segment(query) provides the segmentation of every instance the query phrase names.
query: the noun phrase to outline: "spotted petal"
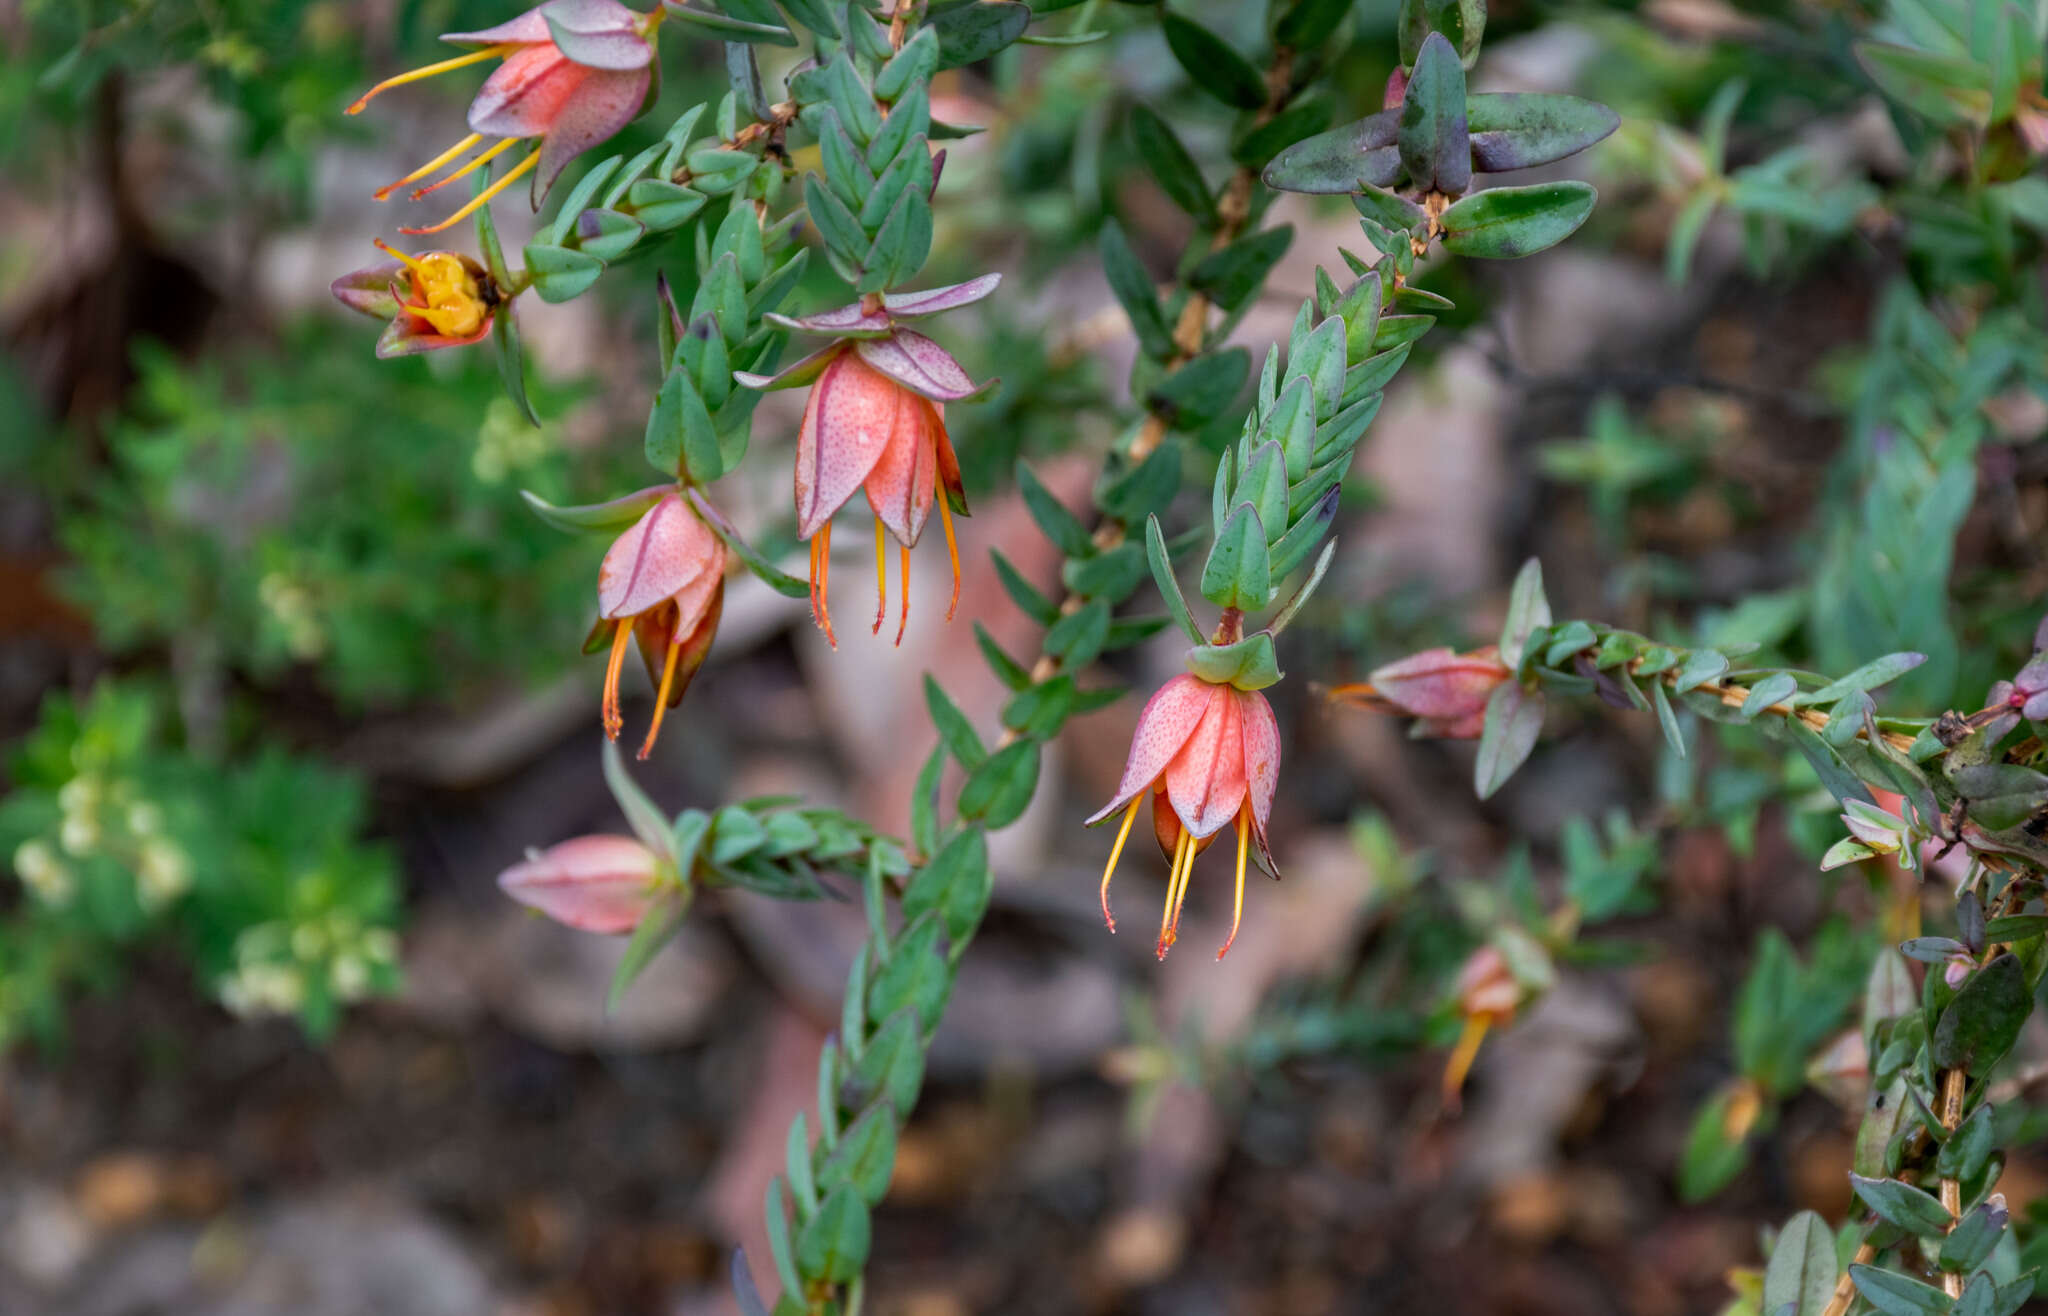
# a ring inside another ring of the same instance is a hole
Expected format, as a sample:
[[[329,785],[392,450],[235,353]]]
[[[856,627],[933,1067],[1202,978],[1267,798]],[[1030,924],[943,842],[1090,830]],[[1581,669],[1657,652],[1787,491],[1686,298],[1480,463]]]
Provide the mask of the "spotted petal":
[[[532,185],[533,203],[535,210],[568,163],[579,154],[610,139],[635,118],[643,107],[652,75],[648,67],[629,70],[589,70],[580,88],[569,98],[546,131]]]
[[[653,51],[641,28],[645,17],[615,0],[551,0],[540,9],[555,45],[571,60],[588,67],[605,70],[625,70],[647,68],[653,57]]]
[[[1252,813],[1252,829],[1267,870],[1276,874],[1267,845],[1267,830],[1276,789],[1281,758],[1281,745],[1277,722],[1267,698],[1262,693],[1237,691],[1234,695],[1241,712],[1245,794]]]
[[[1185,672],[1169,680],[1157,690],[1140,713],[1124,770],[1113,799],[1101,810],[1087,820],[1087,826],[1104,821],[1158,781],[1198,727],[1221,687],[1211,685]]]
[[[611,545],[599,570],[600,618],[619,619],[644,613],[678,594],[722,560],[721,545],[715,534],[686,506],[679,495],[669,494],[661,499]]]
[[[783,327],[814,334],[842,337],[880,337],[888,334],[891,327],[890,316],[881,312],[868,312],[858,302],[809,315],[792,317],[770,312],[762,318]]]
[[[907,319],[933,315],[975,303],[994,292],[1003,277],[998,273],[991,273],[962,283],[921,291],[885,294],[882,300],[887,314],[898,319]]]
[[[734,371],[734,379],[744,387],[765,391],[773,391],[806,385],[818,379],[835,358],[845,350],[845,344],[836,342],[803,358],[772,375],[764,375],[742,371]]]
[[[549,132],[564,109],[594,71],[567,60],[550,42],[525,47],[512,53],[484,82],[470,104],[467,119],[470,130],[486,136],[506,138],[537,137]]]
[[[929,401],[899,389],[896,419],[890,439],[863,485],[874,513],[902,545],[915,546],[931,510],[937,482],[937,456],[933,430],[938,424]]]
[[[1234,821],[1245,800],[1247,782],[1241,705],[1233,688],[1220,686],[1199,726],[1166,770],[1167,794],[1184,827],[1197,839],[1209,837]]]
[[[903,389],[850,353],[840,353],[826,367],[811,390],[800,429],[794,479],[799,538],[808,539],[861,487],[879,460],[894,431]]]
[[[551,42],[551,36],[543,10],[549,6],[543,5],[529,10],[506,22],[484,30],[442,34],[440,38],[443,42],[470,47],[480,47],[505,44],[530,45]]]
[[[934,401],[947,402],[976,397],[992,389],[997,381],[993,380],[976,386],[951,355],[935,341],[914,331],[899,328],[886,338],[857,340],[854,347],[868,364],[908,388]]]

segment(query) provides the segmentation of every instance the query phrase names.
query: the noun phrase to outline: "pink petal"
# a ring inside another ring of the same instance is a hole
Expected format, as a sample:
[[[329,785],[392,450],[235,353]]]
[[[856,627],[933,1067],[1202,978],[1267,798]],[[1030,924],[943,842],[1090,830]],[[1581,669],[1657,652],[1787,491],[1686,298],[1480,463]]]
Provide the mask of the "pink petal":
[[[940,402],[955,401],[972,397],[992,386],[994,381],[977,387],[957,363],[936,341],[913,331],[898,329],[887,338],[856,340],[855,349],[869,365],[923,396]]]
[[[763,318],[784,327],[816,334],[850,335],[867,334],[882,336],[890,330],[890,319],[885,313],[864,311],[859,302],[804,316],[792,317],[770,312]]]
[[[674,594],[673,598],[678,610],[672,638],[675,642],[683,641],[696,631],[711,607],[714,597],[721,594],[724,577],[724,560],[721,546],[707,566]]]
[[[1369,681],[1381,696],[1411,715],[1424,719],[1457,722],[1483,709],[1491,692],[1510,674],[1489,649],[1461,655],[1448,648],[1436,648],[1415,654],[1371,672]]]
[[[550,37],[565,56],[587,67],[605,70],[626,70],[646,68],[652,60],[653,51],[641,29],[642,15],[613,0],[552,0],[539,11],[547,22]]]
[[[442,34],[441,41],[464,46],[486,46],[504,44],[530,44],[549,43],[552,38],[542,11],[545,6],[537,6],[504,23],[478,31]]]
[[[932,507],[936,485],[937,458],[933,427],[936,422],[928,400],[898,389],[897,419],[890,439],[863,485],[874,513],[903,546],[915,546]]]
[[[1218,689],[1185,672],[1170,679],[1157,690],[1141,712],[1124,769],[1115,797],[1101,810],[1087,820],[1089,826],[1107,819],[1159,780],[1171,762],[1195,732]]]
[[[612,934],[629,932],[639,924],[650,902],[659,861],[651,849],[631,837],[596,834],[564,842],[503,871],[497,880],[505,894],[565,925],[587,931]]]
[[[883,304],[889,315],[899,318],[911,318],[935,314],[971,304],[989,296],[1001,282],[1000,273],[991,273],[963,283],[922,291],[883,295]]]
[[[488,136],[504,138],[538,137],[549,132],[577,90],[597,73],[566,59],[551,43],[525,47],[511,54],[481,85],[467,112],[470,130]]]
[[[1241,713],[1246,795],[1251,807],[1253,827],[1263,849],[1280,767],[1281,747],[1277,722],[1267,699],[1261,692],[1240,692],[1235,693]]]
[[[546,130],[532,187],[535,209],[568,163],[579,154],[610,139],[640,114],[653,73],[648,67],[629,70],[591,70]]]
[[[389,320],[399,313],[401,303],[393,288],[394,281],[405,277],[405,267],[398,261],[390,261],[343,275],[331,282],[330,291],[337,300],[351,309],[380,319]]]
[[[492,321],[488,316],[474,333],[461,337],[451,337],[440,334],[427,323],[401,311],[380,337],[375,352],[379,359],[394,359],[434,350],[471,345],[488,336]]]
[[[860,488],[880,458],[894,430],[902,389],[851,353],[841,353],[829,363],[812,388],[800,429],[794,479],[799,538],[808,539]]]
[[[1242,712],[1237,692],[1229,686],[1214,686],[1215,693],[1198,727],[1165,771],[1168,796],[1184,827],[1197,839],[1208,837],[1234,822],[1245,800],[1247,785]]]
[[[746,388],[771,391],[806,385],[820,377],[825,369],[846,347],[841,343],[834,343],[770,375],[764,375],[741,371],[734,371],[734,379]]]
[[[601,619],[616,619],[635,616],[678,594],[721,559],[721,546],[715,534],[683,502],[678,494],[666,495],[615,540],[600,566],[598,593]]]

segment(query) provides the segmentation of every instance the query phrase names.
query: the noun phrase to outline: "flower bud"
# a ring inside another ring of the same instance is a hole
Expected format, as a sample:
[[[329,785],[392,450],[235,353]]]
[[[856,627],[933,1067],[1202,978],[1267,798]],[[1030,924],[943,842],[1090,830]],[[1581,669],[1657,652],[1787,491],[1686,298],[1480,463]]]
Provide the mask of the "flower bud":
[[[1950,989],[1959,990],[1976,967],[1974,959],[1968,955],[1958,954],[1949,957],[1945,962],[1943,970],[1943,980]]]
[[[634,930],[646,912],[663,876],[661,859],[649,847],[632,838],[613,834],[579,837],[529,855],[527,860],[503,871],[497,880],[504,893],[564,925],[597,933],[625,933]]]
[[[1421,719],[1423,734],[1454,739],[1476,739],[1482,732],[1486,704],[1493,691],[1512,674],[1491,645],[1462,655],[1444,647],[1426,650],[1375,670],[1369,677],[1369,690],[1393,709]]]
[[[1495,946],[1488,944],[1474,951],[1459,970],[1456,987],[1459,1010],[1466,1015],[1505,1018],[1513,1014],[1520,1000],[1521,988],[1512,973],[1505,957]]]

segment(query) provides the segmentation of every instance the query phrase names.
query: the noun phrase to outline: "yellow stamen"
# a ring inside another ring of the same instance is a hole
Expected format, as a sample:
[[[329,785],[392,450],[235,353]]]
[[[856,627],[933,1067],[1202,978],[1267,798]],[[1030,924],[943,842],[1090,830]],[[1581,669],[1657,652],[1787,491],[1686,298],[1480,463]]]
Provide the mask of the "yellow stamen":
[[[831,646],[836,650],[836,640],[829,613],[829,579],[832,527],[829,520],[813,539],[818,545],[817,591],[818,595],[815,611],[816,619]]]
[[[939,500],[943,527],[951,564],[953,588],[946,616],[948,623],[953,619],[959,601],[961,589],[961,569],[949,503],[942,489]]]
[[[899,613],[899,625],[895,640],[896,646],[901,646],[907,624],[911,554],[908,546],[899,546],[900,570],[902,586]]]
[[[1158,958],[1163,961],[1168,951],[1177,939],[1177,921],[1180,904],[1185,892],[1186,876],[1192,865],[1194,847],[1192,835],[1182,826],[1179,831],[1169,877],[1169,884],[1162,916],[1161,929],[1156,952]]]
[[[1442,1084],[1443,1097],[1446,1108],[1455,1112],[1459,1107],[1461,1089],[1492,1021],[1492,1017],[1489,1013],[1479,1012],[1466,1015],[1462,1032],[1444,1072]]]
[[[400,232],[413,235],[423,235],[441,232],[471,215],[537,165],[539,150],[532,151],[517,165],[449,217],[434,225],[423,228],[401,227]]]
[[[442,73],[504,56],[518,49],[519,43],[501,43],[406,72],[380,82],[347,108],[345,114],[352,115],[360,113],[374,97],[391,88],[432,77]]]
[[[1127,810],[1119,829],[1101,882],[1101,903],[1106,925],[1111,933],[1115,933],[1115,922],[1110,910],[1108,897],[1111,880],[1139,809],[1149,798],[1149,789],[1138,793]]]
[[[375,200],[385,202],[394,191],[406,184],[433,173],[482,141],[482,134],[471,133],[431,161],[403,177],[381,188],[373,194]]]
[[[877,581],[877,612],[870,634],[878,634],[886,613],[886,549],[883,524],[878,517],[875,521],[875,562]]]
[[[418,200],[439,189],[468,175],[525,139],[508,137],[475,156],[459,170],[427,186],[415,190],[411,195],[410,200]]]
[[[819,620],[819,554],[820,538],[815,534],[808,543],[810,600],[814,623],[822,628],[822,624]]]
[[[1238,844],[1235,871],[1235,881],[1232,922],[1229,934],[1221,949],[1217,953],[1217,960],[1222,960],[1234,942],[1240,926],[1244,899],[1246,868],[1251,818],[1249,804],[1240,808],[1237,823],[1237,836]]]
[[[603,726],[608,739],[616,740],[623,724],[619,706],[619,682],[625,654],[632,631],[632,619],[626,618],[618,621],[609,658],[604,688],[602,707]]]
[[[683,644],[680,640],[672,636],[668,646],[662,675],[659,685],[652,719],[647,736],[637,756],[642,761],[648,758],[656,742],[669,701],[669,697]]]

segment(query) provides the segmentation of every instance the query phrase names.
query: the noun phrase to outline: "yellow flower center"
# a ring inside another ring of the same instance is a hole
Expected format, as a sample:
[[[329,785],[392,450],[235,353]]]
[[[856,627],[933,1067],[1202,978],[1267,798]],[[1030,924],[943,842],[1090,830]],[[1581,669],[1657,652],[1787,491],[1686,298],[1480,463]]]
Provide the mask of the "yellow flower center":
[[[446,253],[431,253],[422,257],[406,260],[412,272],[415,297],[419,303],[408,307],[411,313],[426,321],[444,336],[459,338],[470,336],[480,329],[488,314],[477,279],[469,271],[459,257]]]

